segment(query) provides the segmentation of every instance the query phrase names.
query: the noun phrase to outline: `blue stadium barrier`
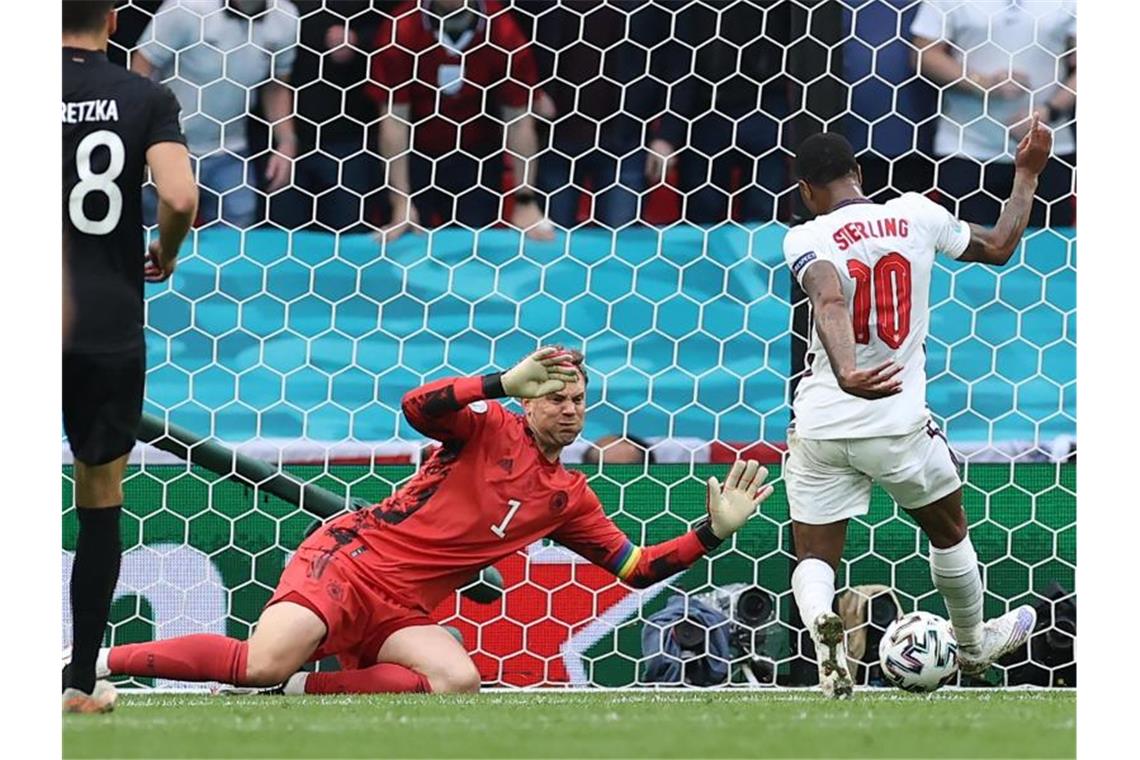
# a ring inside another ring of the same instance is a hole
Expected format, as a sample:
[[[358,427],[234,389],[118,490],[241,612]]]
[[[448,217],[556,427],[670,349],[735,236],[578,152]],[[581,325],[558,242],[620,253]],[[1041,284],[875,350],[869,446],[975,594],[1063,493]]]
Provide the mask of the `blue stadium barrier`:
[[[590,369],[588,438],[623,429],[641,436],[688,436],[726,441],[783,441],[789,417],[785,380],[790,370],[790,280],[781,256],[782,224],[748,227],[579,230],[546,243],[526,241],[507,229],[476,233],[453,229],[399,239],[383,253],[371,237],[302,232],[206,230],[197,235],[197,253],[182,260],[171,284],[148,286],[148,411],[231,442],[263,436],[374,442],[418,438],[398,414],[402,393],[424,380],[456,373],[473,374],[509,365],[541,341],[585,346]],[[999,271],[942,259],[934,275],[932,329],[928,343],[929,403],[956,442],[1045,440],[1075,433],[1075,246],[1073,230],[1036,230],[1012,264]]]

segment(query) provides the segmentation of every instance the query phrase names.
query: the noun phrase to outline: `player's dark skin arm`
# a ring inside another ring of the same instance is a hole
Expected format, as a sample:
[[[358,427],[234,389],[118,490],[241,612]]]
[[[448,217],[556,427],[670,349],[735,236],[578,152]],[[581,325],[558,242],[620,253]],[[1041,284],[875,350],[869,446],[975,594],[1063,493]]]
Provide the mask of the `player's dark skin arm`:
[[[1038,118],[1034,117],[1030,130],[1020,142],[1015,159],[1015,176],[1011,195],[994,227],[987,228],[971,223],[971,238],[964,254],[958,258],[962,261],[979,262],[1000,266],[1007,263],[1016,249],[1027,226],[1040,173],[1046,166],[1052,146],[1052,133],[1039,124]]]
[[[879,399],[901,392],[901,381],[895,377],[903,368],[891,360],[867,371],[856,369],[854,331],[837,271],[829,261],[817,261],[808,267],[803,277],[802,285],[810,300],[816,330],[826,351],[840,388],[849,394],[868,399]]]
[[[1000,266],[1007,263],[1016,249],[1027,226],[1037,185],[1037,177],[1019,169],[1016,173],[1011,195],[994,227],[988,228],[970,223],[971,238],[965,252],[958,260],[977,262]]]

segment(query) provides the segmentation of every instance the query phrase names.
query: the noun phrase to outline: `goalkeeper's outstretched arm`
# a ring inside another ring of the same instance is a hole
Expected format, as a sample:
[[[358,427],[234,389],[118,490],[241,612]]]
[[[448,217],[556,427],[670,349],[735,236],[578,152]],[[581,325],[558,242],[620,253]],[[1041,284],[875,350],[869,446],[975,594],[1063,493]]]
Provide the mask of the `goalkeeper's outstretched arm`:
[[[589,503],[585,505],[550,537],[636,588],[645,588],[686,569],[703,556],[715,549],[745,523],[772,491],[772,486],[763,484],[768,472],[757,461],[735,462],[722,489],[715,477],[708,480],[707,505],[708,515],[692,530],[682,535],[648,547],[637,547],[604,513],[600,503],[592,492],[588,492]]]

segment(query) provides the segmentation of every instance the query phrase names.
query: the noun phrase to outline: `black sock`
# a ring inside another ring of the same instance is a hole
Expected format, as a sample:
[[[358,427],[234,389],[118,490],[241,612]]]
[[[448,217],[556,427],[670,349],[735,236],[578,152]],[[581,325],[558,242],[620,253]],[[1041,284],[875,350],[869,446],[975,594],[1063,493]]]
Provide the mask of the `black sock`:
[[[95,681],[95,662],[102,643],[115,587],[119,576],[121,556],[121,540],[119,532],[121,506],[106,508],[77,508],[79,530],[70,584],[71,605],[73,620],[73,641],[72,661],[66,673],[67,684],[89,694],[93,692]]]

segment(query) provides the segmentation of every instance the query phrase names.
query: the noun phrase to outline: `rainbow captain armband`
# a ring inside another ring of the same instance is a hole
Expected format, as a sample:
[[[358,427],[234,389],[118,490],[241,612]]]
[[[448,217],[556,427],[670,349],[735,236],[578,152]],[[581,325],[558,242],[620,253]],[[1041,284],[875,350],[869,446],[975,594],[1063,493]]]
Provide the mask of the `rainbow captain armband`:
[[[641,556],[642,550],[631,542],[627,540],[615,557],[611,564],[612,572],[620,579],[624,581],[629,579],[638,566]]]
[[[687,568],[701,556],[717,548],[723,542],[714,533],[706,517],[694,530],[663,543],[644,549],[635,545],[627,539],[611,561],[607,563],[608,568],[621,580],[635,585],[655,582]],[[647,555],[648,559],[647,567],[642,568],[639,575],[639,568]]]

